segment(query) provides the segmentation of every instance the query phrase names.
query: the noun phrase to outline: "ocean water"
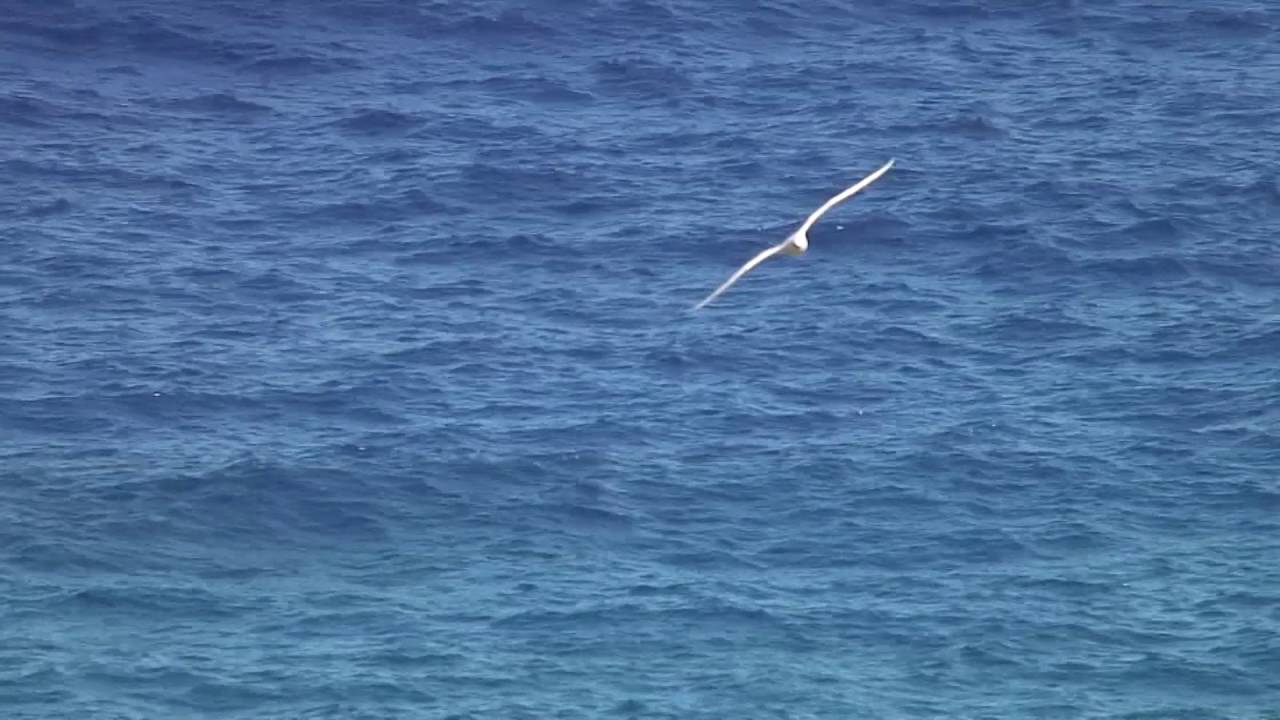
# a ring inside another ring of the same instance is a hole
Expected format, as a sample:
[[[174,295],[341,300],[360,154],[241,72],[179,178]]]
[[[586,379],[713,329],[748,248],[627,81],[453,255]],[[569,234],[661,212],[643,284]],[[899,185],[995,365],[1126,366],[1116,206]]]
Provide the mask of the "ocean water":
[[[1258,0],[905,0],[899,3],[778,0],[309,0],[305,1],[11,0],[0,8],[0,716],[7,719],[740,718],[1280,719],[1280,5]],[[894,169],[815,226],[807,255],[769,260],[700,312],[689,309],[756,252],[784,238],[816,205],[893,157]]]

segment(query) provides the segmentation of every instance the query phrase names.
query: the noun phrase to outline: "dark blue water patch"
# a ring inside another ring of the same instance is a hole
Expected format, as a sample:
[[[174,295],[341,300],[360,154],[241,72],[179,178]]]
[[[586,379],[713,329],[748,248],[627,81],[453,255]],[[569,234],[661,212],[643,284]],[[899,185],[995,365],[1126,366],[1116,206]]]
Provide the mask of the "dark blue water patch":
[[[66,434],[89,433],[100,430],[109,425],[110,421],[89,411],[74,397],[60,397],[53,396],[34,399],[10,399],[3,402],[6,412],[6,420],[12,430],[24,430],[35,433]]]
[[[490,42],[497,40],[535,40],[540,43],[551,42],[558,34],[554,25],[545,24],[531,17],[527,11],[519,9],[503,9],[492,17],[486,14],[468,14],[452,23],[450,29],[462,35]]]
[[[112,24],[110,28],[128,48],[146,56],[200,63],[206,62],[221,63],[238,62],[244,59],[243,46],[237,48],[238,43],[230,43],[211,37],[207,26],[190,23],[170,23],[157,16],[148,13],[132,15],[122,22]]]
[[[960,134],[975,138],[992,139],[1008,137],[1008,132],[999,126],[993,118],[979,114],[966,113],[950,119],[943,127],[943,131],[949,134]]]
[[[169,101],[162,106],[172,109],[217,116],[227,118],[240,118],[249,119],[258,114],[271,112],[271,108],[267,105],[242,99],[230,93],[214,93]]]
[[[661,33],[675,34],[688,29],[687,19],[691,12],[679,13],[676,8],[653,0],[622,0],[608,6],[597,4],[589,19],[591,24],[604,28],[613,36],[638,35],[657,35]]]
[[[366,228],[369,223],[387,224],[418,220],[429,216],[450,216],[466,214],[464,210],[436,199],[423,190],[410,189],[385,197],[379,201],[347,201],[318,204],[302,215],[307,221],[319,224],[344,223]]]
[[[51,669],[39,669],[27,671],[19,671],[0,681],[0,691],[5,699],[18,711],[25,705],[37,706],[66,703],[74,700],[75,694],[67,689],[53,689],[43,690],[39,688],[67,688],[67,674]]]
[[[1271,173],[1266,176],[1260,178],[1244,187],[1242,191],[1245,197],[1256,203],[1271,209],[1266,215],[1274,217],[1275,208],[1280,208],[1280,178],[1275,173]]]
[[[579,503],[558,504],[526,507],[528,511],[534,513],[545,513],[556,526],[563,530],[566,523],[579,533],[591,537],[624,537],[633,533],[633,520],[624,514]]]
[[[591,70],[596,79],[596,86],[601,94],[646,100],[663,99],[688,92],[695,86],[688,74],[672,64],[641,57],[614,58],[596,63]]]
[[[67,49],[84,49],[96,47],[103,39],[106,30],[102,23],[90,21],[86,22],[82,15],[68,13],[60,16],[37,18],[29,16],[26,20],[19,18],[0,21],[0,30],[13,37],[20,43],[34,37],[51,42],[52,47],[60,50]]]
[[[1250,358],[1263,358],[1280,349],[1280,329],[1275,320],[1263,320],[1232,338],[1233,342],[1219,349],[1226,357],[1237,358],[1245,357]]]
[[[70,541],[44,543],[15,543],[6,553],[6,561],[32,572],[65,574],[71,576],[106,572],[110,573],[119,572],[126,567],[117,560],[103,557],[91,551],[86,552],[78,543]]]
[[[991,17],[991,12],[985,5],[977,2],[962,2],[951,3],[935,3],[927,2],[915,3],[909,6],[909,11],[918,14],[925,19],[946,21],[961,20],[981,20]]]
[[[218,612],[212,610],[221,604],[207,591],[199,588],[122,588],[101,587],[85,589],[72,593],[61,601],[68,611],[83,614],[89,614],[99,617],[114,615],[136,616],[159,615],[171,617],[177,620],[190,616],[217,618]],[[222,617],[230,617],[229,611]]]
[[[83,88],[68,92],[66,88],[48,87],[28,91],[45,99],[37,101],[32,100],[33,95],[16,95],[0,99],[0,121],[31,131],[30,138],[41,156],[53,156],[66,148],[52,137],[76,130],[118,132],[137,129],[145,125],[134,110],[110,106],[100,93]]]
[[[324,26],[331,27],[333,22],[343,27],[365,29],[372,27],[392,30],[397,33],[411,34],[417,32],[424,34],[434,32],[438,38],[442,25],[438,12],[448,9],[436,4],[425,6],[379,2],[347,2],[340,0],[323,1],[312,6],[312,11],[326,19]],[[459,12],[468,12],[470,8],[463,6]]]
[[[285,78],[296,78],[330,74],[361,69],[361,63],[353,57],[340,56],[336,57],[319,54],[289,54],[285,51],[273,50],[267,52],[268,57],[261,57],[250,61],[244,66],[247,71],[258,73],[269,81]]]
[[[407,132],[421,125],[423,120],[411,114],[383,109],[364,109],[356,111],[347,118],[336,123],[341,129],[354,133],[364,135],[376,135],[397,134]]]
[[[52,104],[45,102],[41,99],[16,95],[0,97],[0,123],[26,128],[35,128],[46,127],[47,121],[59,114]]]
[[[1184,280],[1190,277],[1190,271],[1184,262],[1174,255],[1158,255],[1153,257],[1117,258],[1081,263],[1080,270],[1094,277],[1112,276],[1145,286],[1157,286]]]
[[[1036,237],[1020,239],[1023,233],[1015,232],[1006,240],[999,243],[996,249],[975,254],[972,261],[974,273],[982,279],[999,284],[1005,284],[1014,279],[1031,276],[1039,278],[1068,271],[1076,264],[1073,256]],[[989,231],[976,229],[967,234],[972,238],[974,233]]]
[[[101,71],[103,75],[112,76],[137,77],[142,75],[142,71],[137,66],[130,64],[121,64],[119,65],[114,65],[102,68]]]
[[[658,562],[678,568],[696,570],[700,572],[713,573],[719,571],[739,569],[760,569],[759,564],[741,558],[730,552],[715,550],[692,550],[684,552],[667,553],[656,558]]]
[[[1236,10],[1224,8],[1206,8],[1190,11],[1186,17],[1186,21],[1189,27],[1196,31],[1205,30],[1225,38],[1251,38],[1266,37],[1275,31],[1280,17],[1276,17],[1275,13],[1255,8]]]
[[[765,611],[743,608],[726,603],[695,604],[663,610],[651,609],[636,603],[592,607],[571,611],[535,611],[519,613],[496,620],[492,625],[497,630],[532,633],[542,638],[551,654],[591,652],[597,647],[596,641],[575,641],[570,635],[560,635],[559,631],[574,628],[591,627],[629,643],[660,637],[659,627],[663,625],[689,630],[697,626],[699,632],[713,636],[752,632],[765,633],[772,637],[785,636],[787,627]],[[707,626],[698,621],[704,618],[711,621]],[[689,641],[672,639],[681,644]]]
[[[457,192],[464,193],[471,202],[491,202],[506,205],[552,200],[560,201],[566,196],[574,196],[592,189],[590,169],[559,166],[555,167],[535,168],[499,164],[495,161],[470,163],[459,170]]]
[[[186,24],[172,27],[155,15],[145,14],[127,15],[119,19],[95,18],[91,14],[88,21],[81,15],[43,18],[36,22],[12,23],[7,29],[33,34],[52,41],[59,49],[72,48],[94,53],[108,53],[115,49],[136,51],[144,54],[193,61],[226,59],[235,55],[228,46],[207,37],[208,29],[202,26]]]
[[[398,7],[387,3],[367,3],[362,6],[346,3],[325,3],[321,12],[328,13],[350,25],[384,28],[395,34],[438,43],[443,42],[466,47],[483,47],[498,53],[525,47],[544,49],[566,40],[561,28],[561,23],[528,8],[501,8],[487,7],[480,3],[465,5],[434,4]]]
[[[183,523],[182,540],[232,541],[236,538],[273,538],[282,547],[306,537],[319,543],[376,542],[385,539],[384,530],[378,511],[357,496],[358,483],[340,491],[341,484],[331,486],[323,479],[335,477],[333,471],[320,468],[287,468],[249,460],[241,461],[200,474],[176,475],[160,479],[137,492],[146,492],[146,503],[166,512]]]
[[[592,93],[578,89],[564,81],[539,75],[532,76],[504,74],[486,78],[482,80],[467,82],[487,92],[492,92],[508,98],[520,98],[537,103],[559,103],[574,104],[589,103],[595,99]]]
[[[565,249],[562,243],[556,239],[542,234],[518,233],[505,237],[469,236],[455,236],[445,237],[432,244],[431,249],[406,253],[396,259],[398,265],[435,265],[445,258],[480,261],[486,258],[501,257],[503,263],[531,262],[543,258],[560,257]]]
[[[73,211],[74,207],[70,201],[65,198],[60,197],[49,201],[32,203],[21,210],[21,215],[29,218],[38,219],[53,217],[66,214]]]
[[[196,184],[177,174],[146,174],[124,169],[107,162],[77,162],[71,163],[51,161],[33,162],[21,159],[12,159],[0,163],[5,172],[28,177],[68,181],[71,186],[96,184],[113,189],[125,189],[129,191],[148,190],[190,191],[200,189],[200,185]]]

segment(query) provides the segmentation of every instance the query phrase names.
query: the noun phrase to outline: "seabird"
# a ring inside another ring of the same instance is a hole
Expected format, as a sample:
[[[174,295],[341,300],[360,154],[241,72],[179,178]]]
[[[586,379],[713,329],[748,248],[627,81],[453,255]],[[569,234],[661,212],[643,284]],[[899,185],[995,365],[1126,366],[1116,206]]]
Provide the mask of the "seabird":
[[[811,214],[807,218],[800,228],[787,237],[782,243],[764,250],[747,262],[710,295],[695,306],[694,310],[700,309],[722,293],[742,276],[769,257],[781,253],[796,255],[804,253],[808,248],[809,243],[807,233],[817,220],[834,207],[866,187],[876,180],[893,166],[894,160],[890,159],[884,166],[831,198]]]

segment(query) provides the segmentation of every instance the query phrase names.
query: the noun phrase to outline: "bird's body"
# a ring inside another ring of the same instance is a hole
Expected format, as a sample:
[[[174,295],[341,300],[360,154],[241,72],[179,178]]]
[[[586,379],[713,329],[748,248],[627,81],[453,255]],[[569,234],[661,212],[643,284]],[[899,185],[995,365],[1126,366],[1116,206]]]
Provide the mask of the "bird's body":
[[[722,293],[742,276],[763,261],[776,254],[799,255],[807,251],[809,244],[807,232],[825,213],[869,185],[890,169],[895,162],[892,158],[882,167],[862,180],[834,196],[807,217],[802,226],[780,243],[763,251],[747,262],[709,296],[695,306],[695,310],[700,309]]]

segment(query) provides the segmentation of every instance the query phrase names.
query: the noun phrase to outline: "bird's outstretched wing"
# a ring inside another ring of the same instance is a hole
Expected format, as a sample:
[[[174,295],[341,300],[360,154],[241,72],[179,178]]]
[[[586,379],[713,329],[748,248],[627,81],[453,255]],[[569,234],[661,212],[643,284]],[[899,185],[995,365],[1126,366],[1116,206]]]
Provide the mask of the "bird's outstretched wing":
[[[805,234],[819,218],[839,203],[845,200],[866,187],[876,180],[893,166],[895,159],[890,159],[886,164],[873,173],[828,200],[816,210],[808,216],[801,228],[796,234]]]
[[[828,200],[821,206],[807,217],[802,227],[781,243],[764,250],[742,266],[727,280],[706,298],[695,306],[694,310],[700,309],[724,292],[742,276],[766,259],[784,250],[795,237],[805,237],[808,231],[818,219],[835,206],[863,189],[879,178],[893,166],[895,161],[891,158],[886,164],[857,183],[847,188]]]
[[[700,309],[722,293],[742,276],[760,263],[783,250],[791,241],[789,237],[786,241],[762,251],[746,263],[706,298],[695,306],[694,310]]]

